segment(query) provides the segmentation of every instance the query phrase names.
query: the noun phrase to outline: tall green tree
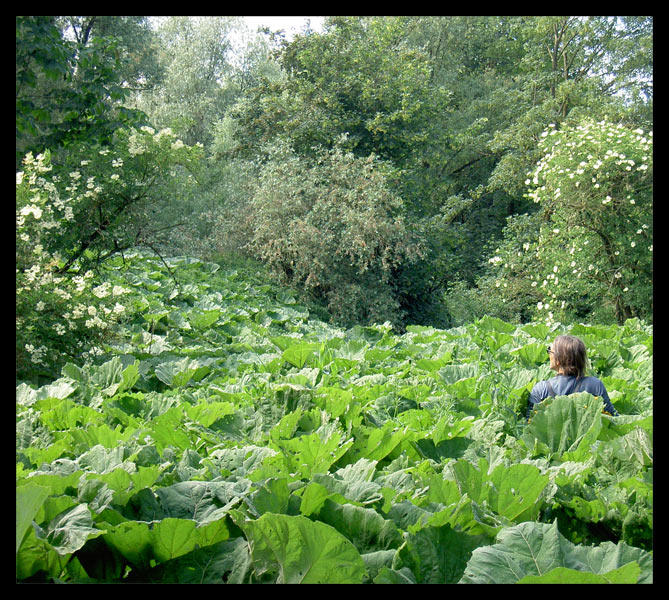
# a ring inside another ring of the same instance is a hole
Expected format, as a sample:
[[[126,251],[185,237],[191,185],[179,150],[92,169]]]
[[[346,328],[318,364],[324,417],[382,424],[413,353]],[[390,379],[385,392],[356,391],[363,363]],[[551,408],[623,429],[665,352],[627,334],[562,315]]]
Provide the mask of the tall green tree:
[[[37,153],[49,148],[53,151],[81,140],[106,142],[119,126],[142,123],[144,116],[124,104],[131,87],[139,82],[149,83],[155,73],[150,53],[151,32],[145,17],[73,17],[17,16],[16,21],[16,160],[18,169],[22,156],[29,151]]]
[[[440,122],[451,134],[452,145],[436,145],[430,165],[432,173],[438,172],[447,176],[440,184],[469,202],[444,228],[441,270],[449,288],[458,278],[467,288],[486,271],[487,260],[497,241],[517,233],[516,225],[503,234],[509,216],[532,212],[537,209],[525,196],[525,178],[541,156],[539,145],[542,133],[549,124],[575,125],[585,116],[615,119],[635,127],[652,128],[652,17],[558,17],[417,17],[410,21],[413,43],[422,44],[430,55],[435,79],[449,84],[455,109]],[[509,312],[500,301],[493,310],[503,310],[504,317],[532,313],[531,306],[524,304]],[[480,310],[493,309],[488,290]],[[423,181],[434,189],[435,178],[426,171]],[[461,297],[463,303],[471,301],[468,294]],[[448,304],[457,304],[457,294]],[[505,285],[512,287],[516,284],[506,280]]]
[[[267,158],[258,173],[244,217],[248,250],[289,283],[301,287],[315,299],[323,303],[337,322],[346,325],[390,322],[401,328],[405,317],[393,276],[398,264],[413,264],[422,254],[420,242],[412,233],[404,216],[403,201],[387,183],[392,167],[374,156],[358,157],[344,149],[346,140],[342,139],[333,149],[320,151],[315,160],[300,156],[280,139],[267,146]]]
[[[336,17],[326,20],[325,32],[298,36],[281,52],[281,64],[287,75],[284,79],[263,82],[247,94],[228,114],[235,124],[234,144],[230,145],[230,155],[250,159],[257,155],[263,144],[279,136],[287,137],[293,150],[303,157],[315,157],[322,148],[332,148],[336,142],[359,158],[365,158],[373,154],[397,167],[389,182],[404,201],[403,209],[415,235],[425,238],[431,231],[431,223],[421,221],[431,217],[443,202],[438,193],[424,193],[427,189],[418,185],[424,171],[423,158],[431,153],[437,137],[442,140],[449,133],[436,125],[444,112],[449,111],[449,94],[447,88],[433,85],[428,57],[423,50],[408,43],[405,20],[401,18]],[[433,286],[440,286],[429,267],[431,259],[426,255],[421,263],[395,264],[392,275],[393,283],[400,292],[402,310],[415,322],[417,313],[434,297]],[[460,203],[460,198],[451,198],[450,210]]]
[[[134,95],[133,104],[145,112],[154,126],[160,128],[170,127],[186,144],[200,143],[207,145],[212,141],[213,123],[221,119],[237,93],[232,81],[233,67],[230,61],[231,33],[240,25],[237,17],[200,17],[172,16],[164,19],[156,28],[156,34],[159,40],[158,59],[164,74],[158,85]]]
[[[513,20],[512,35],[522,41],[524,50],[513,86],[503,92],[508,110],[516,112],[508,126],[497,131],[489,147],[500,155],[500,159],[489,181],[489,189],[504,189],[514,194],[522,194],[526,173],[539,158],[538,144],[541,134],[549,124],[574,123],[585,117],[600,118],[606,116],[629,121],[645,111],[646,121],[631,124],[648,127],[647,110],[652,104],[652,18],[590,17],[553,16],[549,17],[518,17]]]
[[[267,81],[250,92],[234,113],[239,125],[239,150],[252,155],[257,147],[272,137],[280,134],[289,136],[296,151],[305,155],[313,153],[313,146],[332,147],[342,134],[346,134],[348,147],[358,156],[367,156],[372,152],[402,168],[414,168],[426,146],[431,123],[438,113],[448,109],[448,93],[430,86],[430,71],[427,57],[422,51],[407,44],[403,21],[397,18],[336,17],[326,20],[326,33],[297,36],[281,53],[281,64],[288,77],[278,82]]]

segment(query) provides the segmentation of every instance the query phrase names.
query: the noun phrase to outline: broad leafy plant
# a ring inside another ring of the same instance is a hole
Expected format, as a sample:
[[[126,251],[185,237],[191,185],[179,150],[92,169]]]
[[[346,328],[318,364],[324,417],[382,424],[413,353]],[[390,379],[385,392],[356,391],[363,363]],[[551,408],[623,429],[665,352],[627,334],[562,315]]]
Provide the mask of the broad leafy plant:
[[[142,251],[108,259],[103,274],[109,286],[124,286],[126,314],[103,346],[104,355],[66,363],[57,379],[39,387],[22,381],[16,388],[17,463],[16,573],[18,581],[233,583],[275,582],[408,583],[652,582],[653,482],[652,328],[633,318],[621,326],[513,324],[489,317],[451,330],[412,325],[400,336],[388,323],[342,329],[314,319],[289,288],[279,287],[256,270],[227,268],[187,257],[162,258]],[[585,339],[593,372],[601,376],[621,417],[602,415],[600,400],[584,393],[543,402],[527,424],[524,409],[532,384],[550,375],[544,347],[555,334],[570,332]]]

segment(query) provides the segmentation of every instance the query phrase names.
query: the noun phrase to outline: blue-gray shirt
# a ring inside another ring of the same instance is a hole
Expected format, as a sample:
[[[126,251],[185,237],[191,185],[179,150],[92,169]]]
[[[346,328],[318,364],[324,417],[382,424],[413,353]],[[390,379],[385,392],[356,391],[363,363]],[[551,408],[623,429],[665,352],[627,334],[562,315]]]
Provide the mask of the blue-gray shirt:
[[[530,396],[527,411],[528,420],[535,406],[551,395],[549,389],[549,382],[555,396],[564,396],[579,392],[587,392],[594,396],[598,396],[603,399],[604,409],[613,416],[618,416],[619,414],[613,406],[603,383],[597,377],[589,376],[579,379],[575,376],[562,375],[558,375],[548,380],[539,382],[533,387]]]

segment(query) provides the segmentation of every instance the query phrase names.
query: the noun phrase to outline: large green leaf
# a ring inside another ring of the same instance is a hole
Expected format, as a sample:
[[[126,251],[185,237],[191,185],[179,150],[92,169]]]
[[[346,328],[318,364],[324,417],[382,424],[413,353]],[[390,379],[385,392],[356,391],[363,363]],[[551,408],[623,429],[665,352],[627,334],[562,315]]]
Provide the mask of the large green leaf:
[[[194,311],[190,314],[188,316],[190,324],[195,328],[199,330],[206,330],[215,324],[221,316],[221,311],[217,310],[204,310],[200,311]]]
[[[514,332],[516,328],[513,324],[503,321],[498,318],[487,315],[476,322],[477,328],[483,331],[492,332],[500,332],[509,334]]]
[[[392,569],[399,570],[404,567],[408,567],[415,577],[417,583],[434,583],[438,584],[457,583],[462,576],[470,556],[474,549],[490,543],[488,536],[482,535],[470,535],[466,533],[457,531],[448,524],[441,527],[427,527],[407,536],[406,542],[398,551],[393,561]]]
[[[148,567],[153,556],[151,545],[151,535],[149,523],[140,521],[127,521],[117,525],[103,536],[104,541],[122,555],[135,566],[142,568]]]
[[[470,362],[472,363],[456,364],[450,364],[445,366],[437,371],[446,383],[454,383],[466,379],[468,380],[477,376],[479,372],[479,367],[476,363]]]
[[[523,584],[603,584],[607,583],[622,584],[632,584],[637,583],[641,570],[639,566],[636,562],[631,562],[617,569],[613,570],[603,574],[596,574],[563,567],[558,567],[541,576],[526,575],[516,583]]]
[[[285,349],[282,355],[282,358],[293,366],[299,369],[303,368],[309,358],[313,353],[316,348],[314,344],[304,342],[300,343],[294,344]]]
[[[388,455],[406,438],[411,434],[405,429],[398,429],[395,423],[391,422],[387,422],[383,426],[374,428],[361,426],[355,430],[355,437],[349,453],[350,459],[356,461],[363,458],[376,461],[384,459]]]
[[[542,343],[532,343],[523,346],[511,352],[512,355],[517,356],[525,367],[532,368],[542,364],[546,362],[546,345]]]
[[[138,520],[147,521],[152,521],[170,518],[191,519],[199,525],[203,525],[221,519],[249,493],[251,483],[247,480],[243,479],[237,481],[185,481],[158,488],[154,491],[147,489],[140,490],[133,499],[132,503],[135,508]]]
[[[128,581],[135,582],[194,584],[215,584],[226,583],[237,584],[246,583],[246,577],[251,565],[249,550],[247,542],[243,537],[232,539],[195,549],[179,557],[168,560],[149,570],[143,570],[136,574],[131,573]]]
[[[188,448],[191,444],[191,440],[184,430],[183,422],[184,418],[183,408],[180,406],[173,406],[147,424],[147,430],[155,441],[157,447],[161,450],[166,447],[173,446],[182,450]]]
[[[362,554],[377,551],[386,550],[399,547],[403,541],[401,532],[392,521],[386,519],[374,509],[357,506],[348,503],[343,504],[327,499],[318,514],[319,521],[329,524],[354,543],[356,547]]]
[[[175,360],[162,362],[156,366],[155,371],[156,377],[161,381],[167,385],[174,388],[179,388],[185,386],[192,379],[197,381],[210,372],[211,368],[208,361],[204,362],[186,358]]]
[[[243,520],[239,513],[237,517],[237,524],[243,529],[250,546],[255,574],[265,581],[280,583],[361,583],[366,575],[366,569],[362,557],[353,544],[334,528],[322,522],[315,522],[301,515],[295,516],[267,513],[256,520]]]
[[[556,568],[563,567],[589,573],[604,575],[634,561],[642,568],[637,583],[652,583],[652,554],[641,549],[632,547],[620,541],[617,545],[610,542],[605,542],[598,546],[581,546],[573,544],[560,534],[555,520],[553,524],[534,522],[526,522],[510,528],[503,529],[498,535],[496,544],[474,550],[461,579],[459,583],[515,583],[527,576],[545,576]]]
[[[56,552],[61,555],[69,554],[76,551],[84,545],[88,539],[97,537],[103,534],[104,530],[97,529],[94,525],[90,511],[86,504],[79,504],[64,511],[52,519],[44,528],[38,530],[38,537],[45,539]]]
[[[542,474],[539,468],[530,464],[499,465],[489,474],[486,459],[480,459],[478,469],[467,460],[461,459],[450,465],[462,494],[466,494],[478,504],[485,504],[498,514],[512,521],[530,520],[535,519],[542,504],[541,499],[542,493],[549,481],[549,475]]]
[[[333,464],[339,460],[353,443],[352,438],[343,442],[341,434],[335,431],[325,438],[317,433],[301,436],[286,440],[277,440],[276,444],[281,450],[283,459],[291,472],[299,473],[302,477],[309,478],[315,473],[326,473]]]
[[[149,568],[153,562],[162,563],[186,555],[198,547],[211,546],[229,538],[229,531],[224,521],[214,522],[199,526],[193,519],[168,517],[152,523],[142,521],[129,521],[123,522],[110,529],[103,537],[104,541],[121,554],[136,567],[142,570]]]
[[[192,406],[186,407],[186,413],[190,418],[208,428],[219,419],[228,415],[234,414],[235,410],[234,405],[229,402],[211,402],[207,403],[203,403]]]
[[[16,488],[16,552],[18,553],[19,548],[24,537],[37,513],[50,492],[48,488],[38,485],[29,484]]]
[[[381,499],[380,490],[381,486],[371,480],[375,471],[376,461],[361,459],[355,463],[351,464],[332,473],[314,473],[313,481],[321,485],[330,491],[356,503],[369,504]]]
[[[45,398],[36,402],[37,409],[41,411],[40,419],[45,426],[54,431],[61,430],[65,430],[94,423],[101,423],[104,419],[104,415],[89,406],[78,404],[69,399],[65,399]]]
[[[590,447],[596,440],[602,426],[601,417],[602,403],[601,399],[584,392],[565,396],[558,396],[544,400],[538,407],[522,438],[529,449],[533,449],[537,441],[556,457],[563,457],[567,452],[566,460],[584,460],[590,452]]]

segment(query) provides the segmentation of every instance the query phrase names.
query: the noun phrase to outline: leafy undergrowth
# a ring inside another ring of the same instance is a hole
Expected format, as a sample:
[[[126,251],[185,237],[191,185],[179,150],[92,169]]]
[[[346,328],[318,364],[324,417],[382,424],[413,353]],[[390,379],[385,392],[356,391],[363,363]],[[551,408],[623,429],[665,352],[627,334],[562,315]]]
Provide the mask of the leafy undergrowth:
[[[161,260],[137,254],[128,264],[110,262],[109,279],[133,286],[133,315],[96,365],[66,365],[59,380],[37,389],[21,383],[17,388],[17,475],[16,572],[18,581],[233,583],[417,583],[652,582],[652,328],[634,320],[622,326],[516,326],[491,318],[449,331],[416,326],[397,336],[387,324],[343,330],[312,319],[291,293],[246,273],[191,259]],[[602,378],[621,417],[602,415],[600,401],[584,393],[543,402],[529,424],[522,418],[532,384],[549,376],[545,348],[556,334],[569,332],[581,337],[588,347],[594,373]]]

